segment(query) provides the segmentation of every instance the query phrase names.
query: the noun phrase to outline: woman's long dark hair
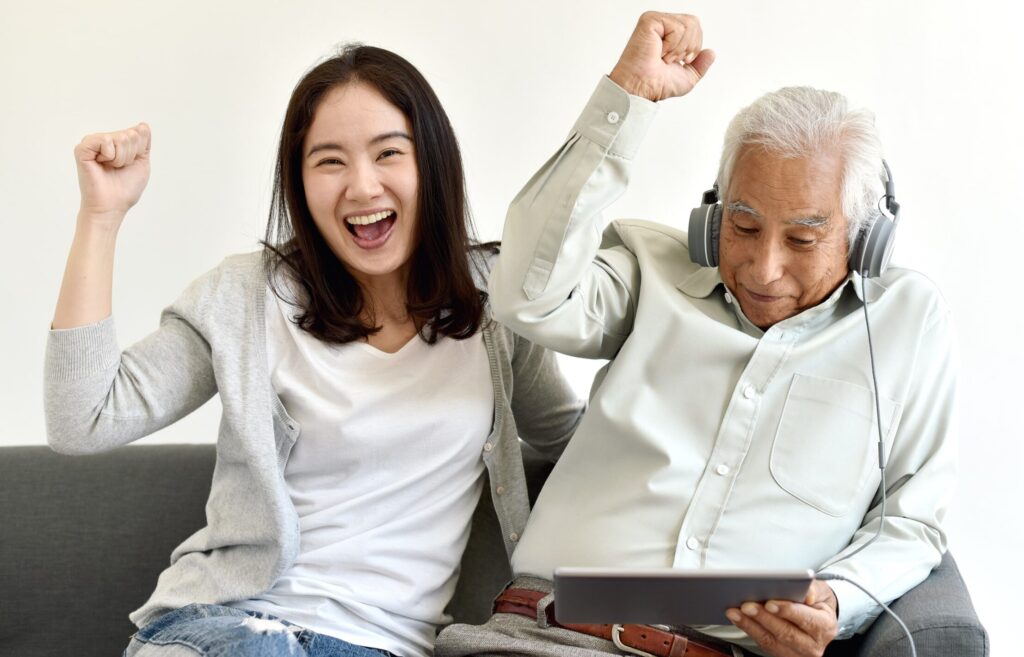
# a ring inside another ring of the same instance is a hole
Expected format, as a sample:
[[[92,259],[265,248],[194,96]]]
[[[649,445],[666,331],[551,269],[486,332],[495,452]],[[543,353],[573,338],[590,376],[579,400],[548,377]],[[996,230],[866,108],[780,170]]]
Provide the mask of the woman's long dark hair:
[[[336,87],[355,82],[370,84],[407,116],[412,128],[419,179],[416,245],[411,256],[406,298],[407,308],[424,340],[432,344],[442,335],[464,340],[476,333],[482,321],[486,294],[476,287],[473,276],[473,245],[461,155],[452,125],[432,89],[419,71],[403,58],[384,49],[354,44],[310,70],[296,85],[288,105],[281,134],[264,253],[274,294],[300,308],[295,323],[323,342],[342,344],[366,338],[381,329],[360,319],[367,305],[361,288],[327,244],[314,223],[307,204],[302,175],[302,147],[315,112],[325,95]],[[287,299],[274,279],[279,265],[297,282],[303,294]]]

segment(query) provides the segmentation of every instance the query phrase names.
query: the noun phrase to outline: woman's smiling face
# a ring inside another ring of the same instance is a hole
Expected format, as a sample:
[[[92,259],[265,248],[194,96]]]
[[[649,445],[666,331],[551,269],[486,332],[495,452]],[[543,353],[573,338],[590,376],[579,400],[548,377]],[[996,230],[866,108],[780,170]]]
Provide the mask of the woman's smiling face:
[[[375,277],[396,277],[396,282],[404,285],[411,256],[417,244],[419,175],[416,160],[414,137],[408,117],[371,85],[357,81],[336,87],[325,94],[316,110],[303,144],[302,178],[308,207],[318,230],[332,251],[359,282],[364,285]]]

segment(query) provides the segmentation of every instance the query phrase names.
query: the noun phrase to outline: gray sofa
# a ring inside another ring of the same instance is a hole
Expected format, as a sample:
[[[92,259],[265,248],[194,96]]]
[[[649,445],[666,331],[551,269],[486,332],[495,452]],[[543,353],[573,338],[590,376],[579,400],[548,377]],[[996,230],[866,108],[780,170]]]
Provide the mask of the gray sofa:
[[[71,457],[57,455],[45,447],[0,447],[0,656],[23,657],[74,655],[78,657],[110,657],[120,655],[134,629],[126,616],[147,598],[175,545],[204,524],[204,509],[214,462],[214,447],[209,445],[130,446],[97,456]],[[929,578],[893,605],[914,634],[920,657],[942,655],[965,657],[988,655],[988,638],[977,618],[965,586],[950,555]],[[456,596],[449,609],[460,622],[482,622],[489,614],[490,601],[509,577],[495,518],[488,502],[478,508]],[[883,615],[864,636],[833,644],[826,655],[904,656],[910,653],[899,626]],[[528,455],[527,469],[534,492],[541,486],[549,467]]]

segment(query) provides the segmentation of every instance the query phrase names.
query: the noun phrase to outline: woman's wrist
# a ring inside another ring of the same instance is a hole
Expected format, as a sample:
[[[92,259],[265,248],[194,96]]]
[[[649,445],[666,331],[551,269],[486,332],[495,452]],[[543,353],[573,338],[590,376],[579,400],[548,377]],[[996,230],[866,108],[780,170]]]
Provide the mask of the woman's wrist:
[[[95,212],[83,208],[79,210],[76,223],[76,238],[83,238],[92,240],[113,241],[116,237],[126,213],[122,211]]]

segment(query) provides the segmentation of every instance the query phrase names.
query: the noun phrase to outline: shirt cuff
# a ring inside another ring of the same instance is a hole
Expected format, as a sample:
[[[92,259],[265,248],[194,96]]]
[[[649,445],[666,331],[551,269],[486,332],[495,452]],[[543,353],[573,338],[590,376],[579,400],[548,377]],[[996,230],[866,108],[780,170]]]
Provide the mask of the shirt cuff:
[[[112,315],[96,323],[68,329],[51,329],[48,336],[45,359],[48,378],[55,381],[70,381],[89,377],[117,362],[120,356],[113,319]]]
[[[849,638],[875,618],[880,609],[872,599],[857,587],[849,582],[838,580],[828,580],[828,584],[832,589],[837,599],[839,612],[837,621],[838,629],[837,640]]]
[[[629,94],[605,75],[599,83],[575,125],[573,131],[601,146],[611,155],[631,160],[638,150],[657,112],[657,105],[650,100]]]

